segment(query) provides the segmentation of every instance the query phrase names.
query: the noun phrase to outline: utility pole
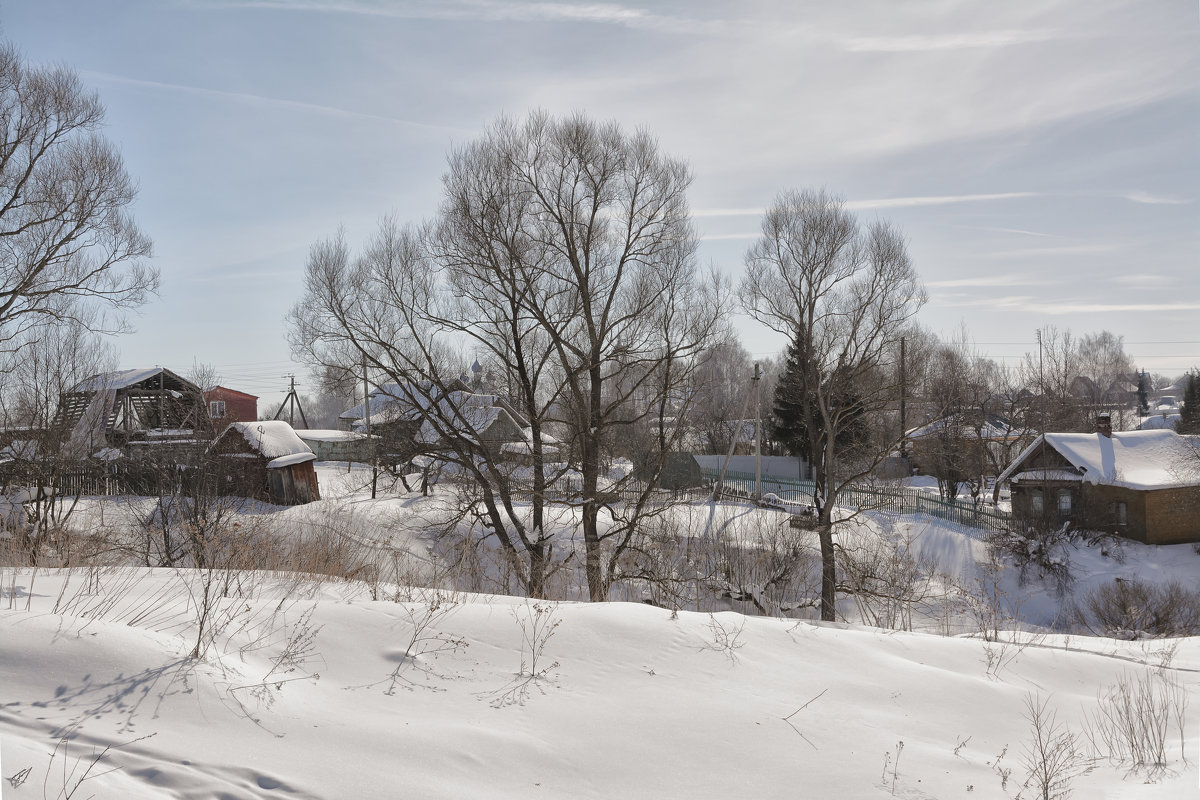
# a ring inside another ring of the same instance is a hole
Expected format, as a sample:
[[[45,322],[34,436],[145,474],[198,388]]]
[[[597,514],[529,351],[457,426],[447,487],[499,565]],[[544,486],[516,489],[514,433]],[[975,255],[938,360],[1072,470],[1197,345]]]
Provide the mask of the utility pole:
[[[1035,332],[1039,350],[1039,369],[1038,373],[1039,389],[1039,395],[1038,399],[1040,408],[1040,433],[1045,434],[1046,430],[1046,405],[1045,388],[1043,370],[1043,345],[1041,328]]]
[[[362,358],[364,405],[365,431],[367,438],[367,445],[371,454],[372,477],[371,488],[371,498],[376,500],[377,488],[378,464],[376,448],[371,436],[371,421],[369,385],[366,356],[364,354]]]
[[[753,392],[755,408],[755,500],[761,500],[762,496],[761,485],[761,408],[760,397],[762,373],[760,363],[755,361],[753,379]]]
[[[906,337],[901,336],[900,348],[900,431],[901,435],[900,444],[900,455],[902,459],[906,457],[906,437],[907,433],[906,414]]]
[[[304,429],[308,429],[308,423],[296,391],[295,375],[293,374],[282,376],[290,380],[288,395],[273,418],[277,421],[282,414],[285,406],[289,408],[289,424],[294,428],[295,416],[296,411],[299,410]]]

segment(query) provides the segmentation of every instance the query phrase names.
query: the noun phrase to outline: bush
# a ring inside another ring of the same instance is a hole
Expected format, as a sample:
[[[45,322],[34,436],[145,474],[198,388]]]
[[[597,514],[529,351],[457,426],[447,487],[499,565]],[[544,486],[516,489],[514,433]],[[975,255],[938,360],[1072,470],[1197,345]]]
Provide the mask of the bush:
[[[1135,639],[1147,636],[1185,636],[1200,635],[1200,590],[1186,587],[1175,581],[1159,584],[1153,584],[1135,579],[1117,579],[1096,588],[1086,596],[1077,612],[1078,621],[1093,633],[1119,638]]]
[[[1029,579],[1031,571],[1039,576],[1052,578],[1060,596],[1073,584],[1070,561],[1066,546],[1072,537],[1066,526],[1057,530],[1044,530],[1031,528],[1022,533],[1002,531],[989,534],[987,542],[994,561],[1009,560],[1019,569],[1019,580],[1023,584]]]

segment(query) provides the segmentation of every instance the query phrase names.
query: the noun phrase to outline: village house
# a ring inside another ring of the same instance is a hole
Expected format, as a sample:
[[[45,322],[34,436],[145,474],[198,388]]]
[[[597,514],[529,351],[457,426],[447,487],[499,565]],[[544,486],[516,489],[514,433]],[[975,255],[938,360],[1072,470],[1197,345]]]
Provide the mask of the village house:
[[[1028,440],[1027,433],[999,415],[989,413],[985,415],[954,414],[941,417],[908,431],[905,438],[910,448],[912,464],[917,473],[938,476],[953,471],[968,477],[996,477],[1007,462],[1013,450]]]
[[[520,460],[529,448],[529,425],[526,419],[501,396],[473,390],[465,376],[441,388],[427,385],[404,386],[392,383],[382,385],[369,394],[367,401],[343,412],[338,418],[339,429],[380,437],[379,447],[393,456],[407,457],[421,450],[436,450],[446,445],[446,435],[452,430],[481,447],[492,450],[503,458]]]
[[[235,422],[252,422],[258,420],[257,396],[222,386],[215,386],[203,392],[213,430],[223,430],[226,425]]]
[[[314,463],[318,457],[303,442],[287,422],[280,421],[232,422],[212,443],[208,452],[221,460],[226,484],[221,492],[265,501],[278,505],[296,505],[321,499]]]
[[[1200,541],[1200,437],[1182,436],[1171,430],[1112,431],[1108,415],[1101,414],[1095,433],[1048,433],[1037,437],[1000,476],[996,485],[1010,484],[1013,514],[1031,525],[1052,528],[1068,526],[1115,533],[1153,545]]]

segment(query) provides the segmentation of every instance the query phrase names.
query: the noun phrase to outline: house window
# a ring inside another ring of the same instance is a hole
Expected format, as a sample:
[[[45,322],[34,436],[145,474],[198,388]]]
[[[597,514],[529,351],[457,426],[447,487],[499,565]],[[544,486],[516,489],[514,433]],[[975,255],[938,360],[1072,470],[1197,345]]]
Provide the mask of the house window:
[[[1043,497],[1042,490],[1036,489],[1031,492],[1030,503],[1031,511],[1035,514],[1041,514],[1043,511]]]
[[[1058,497],[1058,511],[1062,514],[1070,514],[1072,506],[1071,494],[1069,490],[1063,489],[1065,490],[1060,490]]]
[[[1122,502],[1114,502],[1112,505],[1112,516],[1116,524],[1120,526],[1125,526],[1127,523],[1127,514],[1126,503]]]
[[[221,418],[225,416],[225,401],[221,400],[209,401],[210,418]]]

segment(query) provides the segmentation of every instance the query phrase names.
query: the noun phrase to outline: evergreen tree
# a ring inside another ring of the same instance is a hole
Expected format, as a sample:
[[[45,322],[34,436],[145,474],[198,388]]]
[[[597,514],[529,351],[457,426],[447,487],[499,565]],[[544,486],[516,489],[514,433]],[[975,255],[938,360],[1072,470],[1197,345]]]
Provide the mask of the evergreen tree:
[[[1139,371],[1138,376],[1137,394],[1138,412],[1139,416],[1146,417],[1149,413],[1149,409],[1147,385],[1147,374],[1143,371]]]
[[[1189,373],[1183,398],[1183,403],[1180,414],[1180,419],[1176,427],[1177,432],[1181,434],[1200,434],[1200,372],[1194,371]]]
[[[789,454],[800,457],[809,465],[816,463],[820,454],[816,452],[824,427],[824,418],[818,405],[819,368],[803,349],[808,338],[799,330],[786,351],[783,371],[776,385],[772,415],[772,438],[782,444]],[[832,406],[830,416],[847,421],[836,438],[839,447],[846,449],[865,440],[868,434],[862,400],[848,391],[831,396],[828,400]]]
[[[820,416],[815,406],[815,393],[809,389],[813,384],[813,366],[803,349],[805,339],[798,332],[786,350],[784,369],[776,385],[772,418],[772,438],[781,443],[790,455],[802,457],[809,464],[813,463],[812,440],[809,430],[820,424]]]

